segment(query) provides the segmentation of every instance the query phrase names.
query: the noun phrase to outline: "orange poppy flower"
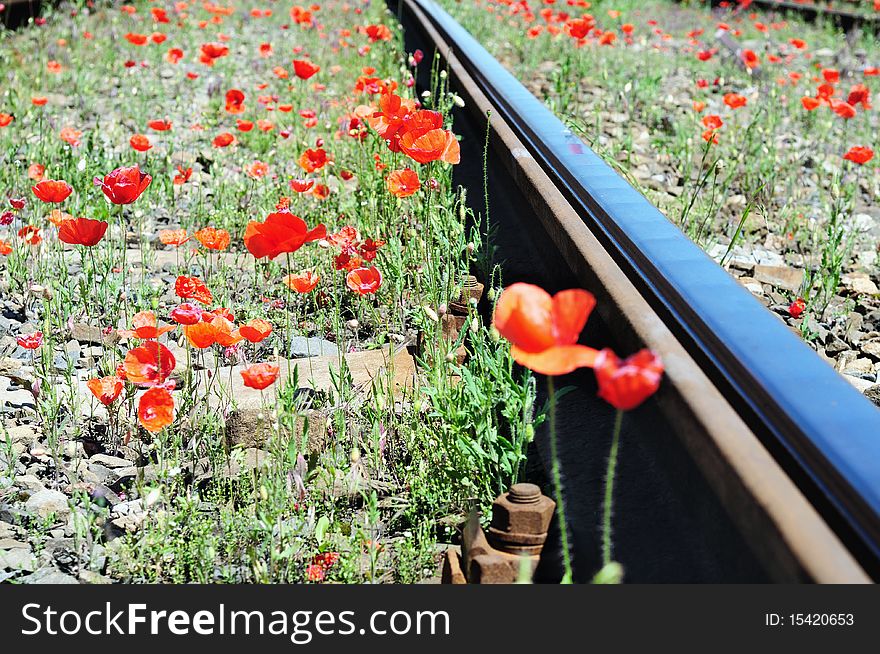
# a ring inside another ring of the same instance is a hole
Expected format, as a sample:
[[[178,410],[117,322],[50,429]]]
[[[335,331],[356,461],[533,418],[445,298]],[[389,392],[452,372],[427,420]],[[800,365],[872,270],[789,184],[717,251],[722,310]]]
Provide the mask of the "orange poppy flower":
[[[229,319],[221,315],[217,315],[211,319],[210,324],[214,330],[215,338],[216,343],[224,347],[229,347],[235,345],[244,338],[239,331]]]
[[[260,319],[252,319],[247,324],[243,325],[239,328],[239,334],[251,343],[256,343],[260,342],[266,338],[272,333],[273,329],[272,325],[267,321]]]
[[[279,375],[280,369],[278,365],[267,363],[254,364],[241,371],[242,378],[245,386],[259,390],[262,390],[273,384],[277,379]]]
[[[59,137],[73,147],[78,147],[81,143],[82,131],[73,128],[69,126],[64,126],[59,133]]]
[[[32,191],[37,198],[46,203],[59,203],[64,201],[73,192],[73,188],[66,182],[62,180],[50,180],[42,180],[32,187]]]
[[[181,245],[189,240],[186,230],[182,229],[164,229],[159,231],[159,239],[163,244],[177,246]]]
[[[33,181],[38,182],[44,179],[45,173],[45,166],[37,163],[29,165],[27,174],[28,178]]]
[[[377,292],[382,282],[382,277],[380,271],[374,266],[369,268],[356,268],[350,271],[346,277],[346,284],[349,289],[361,295],[373,294]]]
[[[307,60],[298,59],[293,61],[294,71],[297,77],[303,80],[306,80],[310,78],[320,71],[320,67]]]
[[[210,347],[216,343],[217,328],[209,322],[204,322],[200,321],[193,324],[184,325],[183,329],[186,337],[191,346],[197,349],[204,349]]]
[[[123,368],[127,380],[137,385],[151,385],[162,384],[170,376],[176,365],[176,360],[169,349],[155,340],[151,340],[141,346],[133,349],[128,352],[123,362]]]
[[[71,220],[75,218],[72,215],[63,211],[59,209],[53,209],[47,214],[47,218],[50,223],[56,227],[60,228],[62,223],[66,220]]]
[[[386,185],[390,193],[399,198],[408,197],[416,193],[420,188],[420,181],[417,173],[411,169],[407,168],[405,169],[392,171],[386,179]]]
[[[93,378],[88,380],[86,384],[88,388],[92,393],[103,405],[107,406],[113,403],[117,399],[124,387],[122,380],[115,376],[108,376],[101,378]]]
[[[536,372],[547,375],[562,375],[582,367],[592,367],[598,354],[595,349],[577,343],[580,334],[595,304],[595,297],[587,291],[576,289],[562,291],[553,296],[537,286],[523,283],[516,283],[504,290],[496,305],[492,324],[511,344],[511,354],[516,361]]]
[[[108,223],[103,221],[84,218],[71,219],[63,220],[59,228],[58,237],[60,241],[70,244],[91,247],[101,241],[108,227]]]
[[[148,137],[142,134],[134,134],[130,139],[130,143],[131,147],[137,151],[141,152],[145,152],[149,150],[153,147]]]
[[[14,118],[12,115],[4,113],[0,113],[0,128],[8,126],[12,122]]]
[[[273,259],[282,253],[291,253],[297,251],[303,244],[326,237],[326,228],[322,223],[310,230],[301,218],[287,211],[271,213],[263,223],[255,222],[249,222],[246,228],[244,239],[246,247],[256,259],[266,257]]]
[[[261,179],[269,173],[269,165],[261,161],[255,161],[244,169],[248,176],[254,179]]]
[[[194,233],[194,237],[207,249],[219,251],[225,250],[230,245],[230,235],[227,230],[214,228],[209,226],[202,229]]]
[[[175,283],[175,292],[177,296],[183,299],[194,299],[203,304],[207,305],[213,303],[213,297],[211,292],[202,280],[198,279],[197,277],[179,276]]]
[[[327,154],[323,148],[319,148],[315,149],[308,149],[302,154],[298,160],[299,165],[308,173],[311,173],[321,169],[327,164],[328,160]]]
[[[34,106],[43,106],[47,104],[48,98],[44,96],[33,96],[31,100]]]
[[[297,274],[291,274],[286,276],[283,281],[290,289],[300,293],[308,293],[316,287],[320,280],[320,276],[313,271],[304,271]]]
[[[447,130],[442,129],[443,119],[439,113],[427,110],[419,110],[404,118],[398,143],[401,151],[408,156],[419,163],[427,163],[432,161],[441,160],[447,163],[456,164],[460,162],[460,150],[458,142],[454,135]]]
[[[138,405],[138,419],[141,425],[147,430],[154,433],[171,424],[174,418],[174,401],[170,392],[162,387],[148,389],[140,399]]]
[[[649,350],[645,349],[621,361],[612,350],[605,348],[596,355],[594,368],[599,388],[598,395],[617,409],[627,411],[635,408],[656,392],[659,387],[664,368],[660,358]]]
[[[131,330],[119,329],[118,334],[122,337],[128,338],[149,339],[156,339],[163,334],[174,330],[174,325],[168,325],[159,327],[154,312],[148,310],[139,312],[133,316],[132,321],[134,328]]]
[[[12,246],[7,242],[1,239],[0,240],[0,255],[4,256],[8,256],[13,250]]]

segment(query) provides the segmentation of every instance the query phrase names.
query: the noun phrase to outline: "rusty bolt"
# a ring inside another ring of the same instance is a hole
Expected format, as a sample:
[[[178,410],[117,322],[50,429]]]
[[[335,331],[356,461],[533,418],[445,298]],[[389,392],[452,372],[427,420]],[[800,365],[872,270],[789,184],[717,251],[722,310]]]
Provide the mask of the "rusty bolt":
[[[499,550],[513,554],[539,554],[546,539],[548,529],[555,507],[555,502],[542,494],[538,486],[526,483],[512,485],[509,492],[498,497],[493,504],[492,519],[488,533],[490,544]]]

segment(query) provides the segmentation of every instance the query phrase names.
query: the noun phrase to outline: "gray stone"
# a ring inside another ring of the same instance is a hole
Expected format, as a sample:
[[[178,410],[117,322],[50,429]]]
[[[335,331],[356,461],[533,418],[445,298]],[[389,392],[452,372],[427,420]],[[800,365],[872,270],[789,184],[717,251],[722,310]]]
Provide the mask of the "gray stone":
[[[59,571],[53,567],[47,566],[40,569],[23,579],[21,583],[28,584],[49,584],[53,585],[64,584],[79,584],[78,580],[74,577]]]
[[[31,392],[25,389],[18,389],[14,390],[6,390],[0,394],[0,411],[4,408],[15,410],[20,410],[24,408],[28,408],[35,409],[36,405],[34,396]]]
[[[29,511],[45,518],[54,513],[59,518],[66,518],[69,513],[68,499],[66,495],[56,490],[50,490],[44,489],[31,496],[25,504],[25,508]]]
[[[36,569],[36,561],[28,546],[27,548],[14,548],[6,550],[0,550],[0,570],[17,570],[31,572]]]
[[[339,350],[335,344],[322,338],[312,337],[295,336],[291,338],[290,345],[291,350],[290,354],[290,358],[300,358],[312,356],[338,356]]]
[[[132,462],[122,458],[105,454],[94,454],[89,460],[90,464],[95,463],[99,464],[107,468],[112,469],[130,467]]]

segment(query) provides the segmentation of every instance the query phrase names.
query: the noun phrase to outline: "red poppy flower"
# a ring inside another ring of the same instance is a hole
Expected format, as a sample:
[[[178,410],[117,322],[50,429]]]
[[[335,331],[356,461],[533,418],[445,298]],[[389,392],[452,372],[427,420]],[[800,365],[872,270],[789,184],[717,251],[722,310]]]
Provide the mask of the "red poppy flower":
[[[870,99],[870,91],[868,87],[863,84],[857,84],[852,86],[846,102],[854,107],[860,105],[866,110],[871,108]]]
[[[293,61],[294,71],[297,77],[303,80],[306,80],[310,78],[320,71],[320,67],[307,60],[302,60],[298,59]]]
[[[856,116],[856,111],[854,107],[848,103],[840,100],[833,100],[831,102],[831,107],[835,114],[847,120],[848,120]]]
[[[107,406],[113,403],[117,399],[124,387],[122,380],[115,376],[108,376],[101,378],[93,378],[88,380],[86,384],[88,388],[92,393],[103,405]]]
[[[178,173],[174,176],[172,181],[174,185],[180,185],[185,184],[191,177],[194,170],[190,167],[185,168],[182,166],[178,166],[177,169]]]
[[[164,383],[171,374],[175,367],[176,361],[171,351],[156,340],[150,340],[143,345],[133,349],[128,352],[123,362],[123,367],[127,380],[137,385],[155,385]]]
[[[361,295],[373,294],[377,292],[382,282],[382,277],[380,271],[374,266],[369,268],[356,268],[348,273],[346,277],[346,285],[353,291]]]
[[[44,179],[45,172],[45,168],[43,165],[36,163],[29,165],[27,175],[29,179],[33,181],[38,182]]]
[[[37,198],[46,203],[59,203],[63,201],[73,193],[73,189],[66,181],[49,179],[47,180],[42,180],[32,187],[32,191]]]
[[[299,165],[308,173],[311,173],[321,169],[327,164],[328,160],[327,154],[322,147],[315,149],[307,149],[300,157],[298,161]]]
[[[244,106],[245,95],[240,89],[231,89],[226,92],[225,99],[226,104],[225,107],[226,112],[233,114],[238,114],[243,113],[245,109]]]
[[[175,292],[177,296],[183,299],[194,299],[203,304],[208,305],[213,302],[213,297],[211,292],[202,280],[198,279],[197,277],[179,276],[176,281],[175,286]]]
[[[148,137],[142,134],[136,134],[130,138],[130,143],[131,147],[137,151],[141,152],[145,152],[149,150],[153,147]]]
[[[89,247],[96,245],[103,237],[108,227],[108,223],[103,221],[84,218],[78,218],[74,219],[63,220],[59,229],[58,238],[63,242],[75,245],[81,245]]]
[[[42,242],[42,233],[39,227],[31,225],[27,225],[18,230],[18,235],[23,241],[29,245],[36,246]]]
[[[405,169],[392,171],[386,179],[386,185],[390,193],[399,198],[407,197],[416,193],[420,188],[420,181],[417,173],[411,169],[407,168]]]
[[[219,148],[226,147],[230,145],[235,141],[235,137],[231,133],[225,132],[220,134],[219,134],[214,138],[212,142],[213,146]]]
[[[388,41],[392,39],[392,34],[389,28],[385,25],[380,24],[378,25],[369,25],[364,28],[364,31],[371,42],[382,41]]]
[[[300,273],[287,275],[284,279],[284,283],[291,289],[299,293],[308,293],[316,287],[320,280],[320,276],[313,271],[304,271]]]
[[[4,113],[0,113],[0,128],[8,126],[12,122],[14,118],[12,115]]]
[[[718,115],[706,115],[702,120],[703,125],[708,129],[718,129],[723,126],[723,122]]]
[[[154,433],[171,424],[174,418],[174,401],[170,392],[162,387],[155,387],[146,391],[140,399],[138,405],[138,419],[141,425],[147,430]]]
[[[260,342],[266,338],[272,333],[273,329],[272,325],[267,321],[260,319],[252,319],[247,324],[243,325],[239,328],[239,334],[251,343],[256,343]]]
[[[221,43],[213,42],[201,45],[200,48],[201,53],[200,60],[203,63],[207,65],[213,65],[215,60],[228,55],[229,51],[229,47]]]
[[[253,129],[254,125],[253,121],[247,120],[237,119],[236,124],[238,130],[244,132],[249,132]]]
[[[744,96],[733,93],[728,93],[723,96],[723,101],[726,105],[732,109],[736,109],[746,105],[747,104],[747,100]]]
[[[214,228],[209,226],[195,232],[194,237],[207,249],[219,251],[225,250],[230,245],[230,235],[227,230]]]
[[[795,319],[800,317],[806,308],[806,301],[802,298],[796,298],[790,305],[788,309],[789,314]]]
[[[134,315],[132,319],[133,329],[129,330],[121,329],[117,331],[119,335],[126,338],[151,339],[155,339],[163,334],[173,330],[175,326],[158,326],[157,319],[153,311],[141,311]]]
[[[34,350],[39,348],[43,342],[43,334],[41,331],[37,331],[30,334],[17,336],[16,340],[17,344],[24,349],[29,350]]]
[[[0,256],[8,256],[13,250],[12,246],[7,242],[1,239],[0,240]]]
[[[823,77],[827,83],[831,84],[835,84],[839,82],[839,71],[832,69],[823,69],[822,72]]]
[[[743,62],[746,67],[750,70],[757,68],[760,64],[760,60],[756,53],[751,50],[747,49],[742,51],[741,56]]]
[[[256,259],[266,257],[273,259],[282,253],[296,252],[304,243],[320,239],[326,237],[326,228],[322,223],[310,231],[301,218],[287,211],[271,213],[263,223],[255,222],[249,222],[246,228],[244,239],[247,248]]]
[[[99,178],[94,178],[94,185],[100,187],[104,194],[113,204],[122,205],[130,204],[137,200],[150,184],[152,180],[151,176],[140,171],[139,165],[129,167],[121,167],[112,171],[104,177],[103,181]]]
[[[315,184],[314,180],[298,179],[292,179],[289,183],[290,189],[298,193],[304,193],[310,190]]]
[[[801,102],[804,108],[808,111],[812,111],[819,107],[822,103],[820,99],[807,96],[801,98]]]
[[[124,37],[125,39],[134,45],[138,46],[142,46],[146,44],[148,40],[147,35],[135,33],[127,33]]]
[[[170,48],[165,57],[166,61],[172,64],[177,64],[184,56],[184,52],[179,48]]]
[[[278,377],[280,370],[278,365],[267,363],[258,363],[250,366],[241,372],[242,378],[245,386],[259,390],[263,390],[275,382]]]
[[[854,146],[845,154],[843,158],[860,165],[865,164],[873,158],[874,154],[873,150],[867,147],[859,146]]]
[[[553,296],[537,286],[523,283],[516,283],[504,290],[495,308],[493,324],[500,334],[511,342],[511,354],[516,361],[536,372],[547,375],[559,375],[568,373],[580,367],[591,367],[595,362],[597,350],[576,343],[595,304],[595,297],[587,291],[576,289],[562,291]]]
[[[663,364],[657,355],[646,349],[621,361],[613,351],[606,348],[596,355],[594,368],[599,388],[599,396],[617,409],[626,411],[635,408],[657,391],[663,374]]]
[[[169,121],[164,119],[157,119],[148,121],[148,127],[156,131],[162,132],[171,130],[173,124]]]

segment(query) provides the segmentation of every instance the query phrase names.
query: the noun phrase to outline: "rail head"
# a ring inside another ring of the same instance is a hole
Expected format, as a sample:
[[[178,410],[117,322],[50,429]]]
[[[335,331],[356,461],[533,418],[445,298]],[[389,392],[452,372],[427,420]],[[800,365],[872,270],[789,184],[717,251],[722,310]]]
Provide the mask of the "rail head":
[[[713,384],[722,391],[748,425],[872,574],[880,575],[880,411],[828,365],[586,145],[433,0],[405,0],[418,7],[448,44],[454,44],[455,56],[539,164],[577,210],[586,227],[597,237],[639,292],[699,364]]]

